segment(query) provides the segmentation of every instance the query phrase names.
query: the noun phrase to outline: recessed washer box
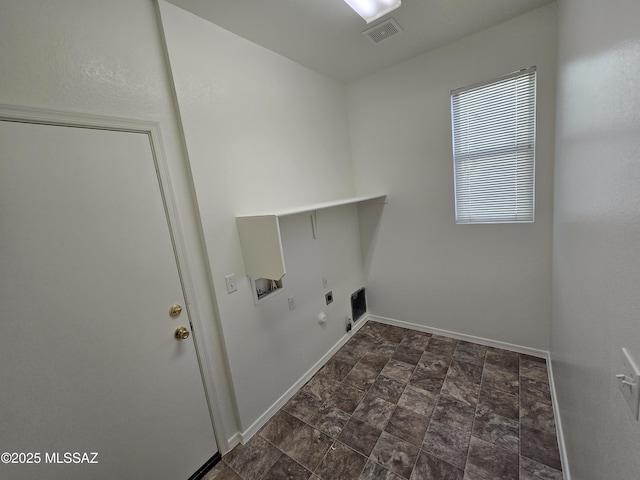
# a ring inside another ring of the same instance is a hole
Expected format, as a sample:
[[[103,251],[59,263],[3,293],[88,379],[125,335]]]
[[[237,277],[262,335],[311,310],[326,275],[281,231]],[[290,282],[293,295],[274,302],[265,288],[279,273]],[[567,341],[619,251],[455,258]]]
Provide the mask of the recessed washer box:
[[[283,288],[283,280],[275,280],[264,278],[257,278],[249,277],[250,279],[254,305],[256,306],[271,298],[281,292]]]

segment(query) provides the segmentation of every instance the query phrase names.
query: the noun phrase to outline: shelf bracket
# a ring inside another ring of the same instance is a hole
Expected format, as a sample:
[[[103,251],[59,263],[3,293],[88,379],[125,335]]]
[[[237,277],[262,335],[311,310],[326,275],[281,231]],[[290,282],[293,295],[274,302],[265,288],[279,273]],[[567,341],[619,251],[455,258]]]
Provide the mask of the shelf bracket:
[[[317,212],[315,209],[311,214],[311,221],[313,234],[313,238],[316,239],[318,238],[317,217]]]

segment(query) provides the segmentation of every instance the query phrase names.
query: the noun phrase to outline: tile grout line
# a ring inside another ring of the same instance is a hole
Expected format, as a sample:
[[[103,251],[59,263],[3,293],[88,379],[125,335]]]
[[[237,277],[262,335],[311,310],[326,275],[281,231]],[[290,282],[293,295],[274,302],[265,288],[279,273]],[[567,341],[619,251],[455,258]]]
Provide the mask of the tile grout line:
[[[474,417],[472,422],[467,453],[467,457],[465,462],[465,466],[463,474],[470,473],[468,470],[469,460],[471,452],[471,440],[473,437],[473,433],[477,416],[480,400],[480,394],[482,390],[482,385],[484,380],[485,374],[485,369],[487,354],[488,350],[485,350],[484,360],[483,362],[481,378],[480,385],[480,391],[478,395],[478,401],[474,410]]]
[[[521,468],[522,446],[522,391],[521,370],[522,358],[519,354],[518,359],[518,431],[519,435],[518,456],[518,471],[519,477],[521,474]]]

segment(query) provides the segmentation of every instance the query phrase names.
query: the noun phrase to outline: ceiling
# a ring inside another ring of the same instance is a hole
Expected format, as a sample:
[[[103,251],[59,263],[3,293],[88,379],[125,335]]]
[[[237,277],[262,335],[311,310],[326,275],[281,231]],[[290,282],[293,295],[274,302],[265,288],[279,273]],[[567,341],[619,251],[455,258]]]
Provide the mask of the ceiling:
[[[403,0],[401,7],[369,25],[342,0],[168,0],[172,3],[311,69],[345,83],[352,81],[438,47],[498,24],[549,3],[554,0]],[[391,17],[397,21],[403,32],[376,45],[360,33],[366,29]]]

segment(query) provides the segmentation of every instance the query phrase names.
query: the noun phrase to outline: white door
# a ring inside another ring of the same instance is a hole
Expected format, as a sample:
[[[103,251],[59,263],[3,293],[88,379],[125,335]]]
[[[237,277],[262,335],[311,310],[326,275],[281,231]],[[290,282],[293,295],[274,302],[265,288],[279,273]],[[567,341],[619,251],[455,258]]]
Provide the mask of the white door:
[[[0,121],[0,452],[23,455],[3,456],[0,471],[1,479],[176,479],[187,479],[216,453],[217,447],[192,337],[178,341],[173,333],[182,326],[191,331],[186,307],[177,318],[169,315],[171,304],[186,306],[148,134]]]

